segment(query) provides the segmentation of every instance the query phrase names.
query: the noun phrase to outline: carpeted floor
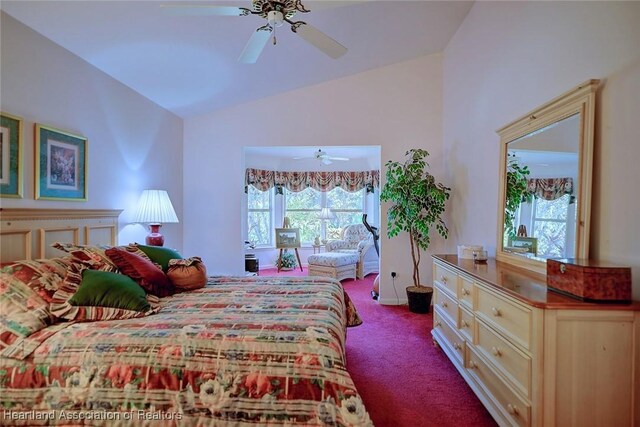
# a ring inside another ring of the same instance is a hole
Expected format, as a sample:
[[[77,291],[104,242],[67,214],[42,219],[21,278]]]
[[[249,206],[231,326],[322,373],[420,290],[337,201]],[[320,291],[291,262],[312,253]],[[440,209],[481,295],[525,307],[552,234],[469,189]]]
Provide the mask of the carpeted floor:
[[[381,305],[371,299],[370,292],[375,275],[371,274],[363,280],[346,280],[342,282],[363,320],[363,325],[347,330],[347,353],[348,369],[376,427],[463,426],[496,426],[495,422],[441,350],[433,345],[430,333],[432,326],[432,314],[415,314],[408,311],[408,306],[389,306]],[[306,271],[295,270],[278,273],[274,270],[261,270],[260,275],[306,275]],[[399,291],[405,287],[398,285]]]

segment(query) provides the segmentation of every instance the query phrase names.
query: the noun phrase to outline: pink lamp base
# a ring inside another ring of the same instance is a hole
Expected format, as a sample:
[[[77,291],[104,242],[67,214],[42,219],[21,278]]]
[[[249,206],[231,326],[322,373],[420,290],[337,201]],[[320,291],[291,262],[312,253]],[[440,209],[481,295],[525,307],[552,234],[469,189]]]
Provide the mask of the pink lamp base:
[[[150,234],[146,236],[146,244],[150,246],[164,246],[164,236],[158,231],[162,224],[149,224],[150,230]]]

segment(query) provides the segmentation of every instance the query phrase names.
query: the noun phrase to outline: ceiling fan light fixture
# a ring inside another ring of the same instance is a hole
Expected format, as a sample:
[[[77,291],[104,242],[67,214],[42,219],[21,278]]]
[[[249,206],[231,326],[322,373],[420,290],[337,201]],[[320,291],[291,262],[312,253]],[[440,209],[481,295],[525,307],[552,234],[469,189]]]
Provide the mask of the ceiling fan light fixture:
[[[273,27],[280,27],[283,25],[284,21],[284,16],[282,12],[278,10],[270,10],[267,15],[268,23]]]

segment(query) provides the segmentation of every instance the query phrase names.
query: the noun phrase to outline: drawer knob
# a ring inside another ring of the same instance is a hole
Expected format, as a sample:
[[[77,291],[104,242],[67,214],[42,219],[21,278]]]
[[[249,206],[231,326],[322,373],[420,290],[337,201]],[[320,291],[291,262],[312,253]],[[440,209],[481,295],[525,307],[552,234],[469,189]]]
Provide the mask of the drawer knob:
[[[501,310],[495,307],[492,307],[492,312],[495,317],[500,317],[502,314]]]
[[[449,306],[448,305],[447,302],[442,302],[441,305],[443,305],[441,306],[445,308]]]
[[[462,288],[462,294],[465,295],[470,295],[470,291],[468,289],[464,288]]]
[[[462,320],[462,326],[466,328],[467,327],[469,327],[469,323],[465,320]]]
[[[502,356],[502,352],[499,348],[495,347],[492,347],[492,352],[494,356],[500,357]]]
[[[446,284],[447,282],[447,278],[445,276],[441,276],[440,280],[444,283]]]
[[[472,360],[470,360],[469,363],[469,368],[472,369],[476,369],[478,365],[477,364],[477,363]]]
[[[519,414],[519,410],[518,409],[515,405],[509,404],[507,406],[507,411],[510,413],[508,414],[517,415]]]

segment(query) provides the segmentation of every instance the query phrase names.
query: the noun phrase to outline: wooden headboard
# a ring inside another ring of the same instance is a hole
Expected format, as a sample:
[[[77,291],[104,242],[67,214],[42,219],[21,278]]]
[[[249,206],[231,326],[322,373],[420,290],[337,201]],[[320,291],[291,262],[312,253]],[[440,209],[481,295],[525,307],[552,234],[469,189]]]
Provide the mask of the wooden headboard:
[[[118,218],[122,210],[100,209],[50,209],[24,208],[0,208],[0,264],[22,259],[35,259],[56,257],[62,255],[60,251],[49,246],[55,242],[63,242],[79,244],[104,245],[116,246],[118,230]]]

